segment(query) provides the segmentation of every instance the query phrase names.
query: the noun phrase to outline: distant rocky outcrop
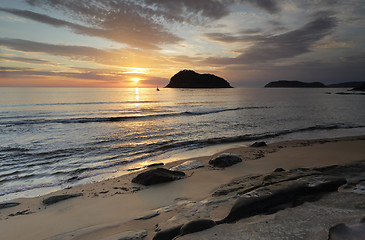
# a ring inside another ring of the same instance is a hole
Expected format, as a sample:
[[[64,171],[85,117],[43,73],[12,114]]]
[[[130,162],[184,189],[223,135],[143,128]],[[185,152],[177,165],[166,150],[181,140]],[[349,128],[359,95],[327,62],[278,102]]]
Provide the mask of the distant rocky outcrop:
[[[165,87],[170,88],[232,88],[228,82],[224,79],[220,77],[216,76],[212,74],[200,74],[195,72],[191,70],[182,70],[174,75],[170,80],[169,84]]]
[[[318,82],[309,82],[311,83],[296,81],[281,80],[277,81],[274,81],[269,83],[265,85],[265,88],[323,88],[327,87],[322,83]]]
[[[351,82],[347,82],[332,84],[327,85],[328,88],[356,88],[361,86],[365,84],[365,82],[362,82],[355,81]]]
[[[365,82],[345,82],[333,84],[326,85],[320,82],[304,82],[298,81],[284,80],[281,80],[277,81],[273,81],[265,85],[265,88],[354,88],[351,90],[356,91],[365,91]]]

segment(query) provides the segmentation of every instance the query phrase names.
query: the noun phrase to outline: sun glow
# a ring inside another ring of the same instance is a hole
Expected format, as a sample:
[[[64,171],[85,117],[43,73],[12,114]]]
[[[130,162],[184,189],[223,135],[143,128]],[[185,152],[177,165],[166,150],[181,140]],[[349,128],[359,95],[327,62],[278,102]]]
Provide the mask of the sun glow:
[[[136,78],[132,78],[130,79],[136,83],[137,83],[142,79],[138,78],[134,77]]]

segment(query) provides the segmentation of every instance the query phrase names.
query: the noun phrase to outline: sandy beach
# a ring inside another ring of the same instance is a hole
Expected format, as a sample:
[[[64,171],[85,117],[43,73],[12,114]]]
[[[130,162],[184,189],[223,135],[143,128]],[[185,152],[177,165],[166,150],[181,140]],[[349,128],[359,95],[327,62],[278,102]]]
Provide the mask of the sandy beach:
[[[0,225],[1,239],[129,239],[124,237],[134,235],[144,239],[152,239],[157,232],[197,219],[211,219],[215,221],[222,219],[227,215],[236,199],[234,198],[212,204],[207,204],[216,190],[238,178],[253,175],[262,175],[270,173],[279,167],[287,170],[299,168],[310,168],[350,164],[365,160],[365,136],[311,140],[299,140],[269,144],[265,148],[243,147],[228,149],[223,152],[241,155],[242,162],[223,169],[210,167],[208,162],[222,152],[218,152],[211,156],[203,156],[165,164],[163,168],[171,168],[189,160],[200,161],[205,167],[185,171],[186,177],[180,180],[146,187],[130,182],[140,171],[101,182],[79,186],[30,199],[17,199],[10,202],[18,202],[18,206],[0,209]],[[278,211],[272,214],[254,216],[229,224],[222,224],[213,228],[181,237],[181,239],[270,239],[267,234],[273,234],[271,239],[280,239],[285,236],[289,239],[326,239],[330,227],[339,223],[353,224],[358,223],[365,214],[365,195],[364,176],[357,176],[356,194],[353,189],[328,193],[317,201],[305,203],[299,206]],[[47,206],[41,202],[48,197],[62,194],[81,194],[83,195]]]

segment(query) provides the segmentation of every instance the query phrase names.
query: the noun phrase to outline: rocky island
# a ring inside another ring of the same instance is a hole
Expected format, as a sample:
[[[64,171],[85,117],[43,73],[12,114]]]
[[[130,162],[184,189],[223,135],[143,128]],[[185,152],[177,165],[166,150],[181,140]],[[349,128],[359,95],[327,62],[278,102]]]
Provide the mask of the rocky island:
[[[277,81],[274,81],[269,83],[265,85],[265,88],[323,88],[327,87],[322,83],[318,82],[311,82],[309,83],[297,81],[281,80]]]
[[[196,71],[188,70],[182,70],[174,75],[170,80],[169,84],[165,87],[168,88],[232,88],[228,82],[222,78],[214,75],[212,74],[201,74],[194,72]]]

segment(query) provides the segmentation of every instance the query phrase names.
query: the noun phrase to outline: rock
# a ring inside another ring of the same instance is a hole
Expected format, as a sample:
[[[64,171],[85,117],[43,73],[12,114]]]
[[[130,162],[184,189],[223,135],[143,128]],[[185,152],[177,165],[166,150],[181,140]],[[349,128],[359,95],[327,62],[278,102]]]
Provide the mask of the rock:
[[[348,226],[342,223],[334,226],[329,229],[329,240],[361,240],[365,239],[365,218],[358,224]]]
[[[269,83],[265,85],[265,88],[323,88],[327,87],[322,83],[318,82],[304,82],[296,81],[284,80],[280,80],[278,81],[274,81]]]
[[[144,216],[139,217],[134,220],[147,220],[157,216],[161,214],[157,211],[155,211],[151,213]]]
[[[169,84],[165,87],[170,88],[232,88],[228,82],[222,78],[211,74],[199,74],[191,70],[182,70],[174,75],[170,80]]]
[[[204,163],[203,165],[200,161],[192,160],[191,160],[183,163],[174,167],[170,168],[170,170],[179,171],[183,171],[195,169],[199,168],[204,167]]]
[[[184,178],[185,177],[185,173],[178,171],[171,171],[167,169],[161,168],[155,168],[157,169],[152,169],[145,172],[139,174],[135,177],[132,180],[133,183],[137,183],[146,186],[161,183],[168,182]]]
[[[165,164],[163,163],[154,163],[147,166],[147,168],[149,168],[158,166],[162,166]]]
[[[153,240],[171,240],[175,237],[181,234],[180,233],[180,232],[182,225],[179,225],[165,230],[163,230],[155,234],[155,237],[154,235]]]
[[[285,172],[285,169],[281,168],[277,168],[273,171],[276,172]]]
[[[142,230],[138,231],[128,231],[113,235],[114,236],[109,237],[106,239],[104,240],[141,240],[145,237],[147,236],[147,232],[145,230]]]
[[[20,205],[20,203],[16,202],[9,202],[7,203],[1,203],[0,205],[0,209],[2,209],[14,207]]]
[[[181,227],[180,234],[181,235],[186,235],[192,233],[202,231],[213,227],[217,224],[212,220],[208,219],[198,219],[185,224]]]
[[[242,195],[234,204],[226,218],[216,223],[227,223],[234,222],[240,219],[245,218],[259,214],[270,213],[289,206],[298,205],[299,200],[310,195],[320,194],[326,192],[334,191],[347,181],[341,177],[323,176],[308,176],[294,180],[290,180],[273,184],[255,189]]]
[[[216,158],[209,161],[209,164],[215,167],[219,167],[222,168],[231,166],[240,162],[242,162],[242,160],[240,156],[236,154],[224,153],[222,154],[221,154]]]
[[[84,195],[81,193],[78,194],[68,194],[52,196],[47,198],[42,201],[43,204],[45,205],[49,205],[57,203],[61,201],[67,200],[68,199],[77,197],[82,196]]]
[[[259,142],[256,142],[251,145],[251,147],[265,147],[268,145],[263,141]]]

